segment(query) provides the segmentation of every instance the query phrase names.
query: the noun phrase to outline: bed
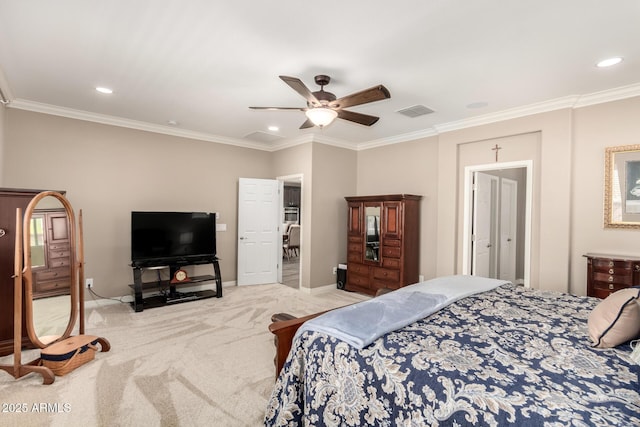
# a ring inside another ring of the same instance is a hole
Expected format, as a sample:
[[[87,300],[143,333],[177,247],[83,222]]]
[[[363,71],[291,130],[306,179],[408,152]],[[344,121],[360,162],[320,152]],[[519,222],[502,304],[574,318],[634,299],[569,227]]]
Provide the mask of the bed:
[[[631,346],[626,342],[612,348],[594,348],[586,325],[590,314],[599,303],[598,299],[523,288],[509,284],[501,284],[493,289],[455,300],[434,313],[391,332],[382,335],[360,349],[328,333],[312,329],[297,333],[276,382],[265,416],[265,425],[427,426],[502,425],[588,426],[640,425],[640,366],[631,359]],[[290,329],[296,320],[278,322]]]

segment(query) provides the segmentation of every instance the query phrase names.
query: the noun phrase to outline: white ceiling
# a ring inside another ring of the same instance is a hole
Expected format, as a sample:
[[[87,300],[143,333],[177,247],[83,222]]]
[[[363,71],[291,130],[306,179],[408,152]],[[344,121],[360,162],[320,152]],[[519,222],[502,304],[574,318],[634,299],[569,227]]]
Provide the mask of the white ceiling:
[[[314,140],[358,148],[395,142],[483,121],[640,94],[640,0],[473,0],[325,0],[321,2],[294,0],[257,1],[253,0],[101,0],[0,0],[0,86],[14,107],[222,142],[272,149],[303,141]],[[283,75],[299,77],[313,91],[318,89],[312,78],[317,74],[329,74],[333,81],[325,89],[340,97],[381,83],[387,87],[392,98],[350,109],[381,118],[372,128],[339,120],[324,128],[297,129],[306,120],[302,111],[253,111],[248,106],[305,107],[305,100],[277,77]],[[419,104],[435,110],[434,114],[408,119],[396,111]],[[595,62],[613,56],[623,56],[624,62],[611,68],[597,69]],[[95,91],[96,86],[111,87],[115,93],[106,96]],[[248,136],[255,133],[272,141],[260,141]],[[473,103],[487,103],[483,108],[468,108]],[[270,124],[280,127],[278,131],[268,131]]]

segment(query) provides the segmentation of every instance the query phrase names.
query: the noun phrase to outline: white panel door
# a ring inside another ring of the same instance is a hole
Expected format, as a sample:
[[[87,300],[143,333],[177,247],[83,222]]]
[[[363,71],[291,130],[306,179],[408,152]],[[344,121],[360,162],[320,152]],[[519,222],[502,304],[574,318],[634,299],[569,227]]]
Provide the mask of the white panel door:
[[[475,188],[473,204],[472,269],[472,275],[484,277],[496,278],[497,268],[497,260],[495,256],[495,240],[494,236],[495,230],[495,211],[494,206],[496,189],[497,177],[479,172],[475,172]]]
[[[501,178],[500,207],[500,243],[499,254],[500,260],[499,267],[500,271],[499,278],[515,282],[516,278],[517,218],[517,181],[505,178]]]
[[[281,251],[282,241],[279,228],[279,218],[280,210],[279,205],[280,197],[278,193],[279,184],[278,180],[239,178],[238,213],[238,258],[237,285],[247,285],[273,283],[277,282],[278,264],[278,255]]]

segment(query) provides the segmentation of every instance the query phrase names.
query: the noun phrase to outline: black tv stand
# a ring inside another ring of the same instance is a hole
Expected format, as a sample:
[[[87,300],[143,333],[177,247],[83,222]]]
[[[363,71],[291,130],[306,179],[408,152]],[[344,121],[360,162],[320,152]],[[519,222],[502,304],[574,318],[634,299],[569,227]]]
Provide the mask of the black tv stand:
[[[131,305],[135,312],[141,312],[146,308],[154,308],[179,303],[216,297],[221,299],[222,295],[222,284],[218,260],[217,258],[207,263],[213,265],[215,275],[206,275],[190,277],[188,282],[176,284],[168,280],[161,280],[149,282],[142,282],[142,275],[143,271],[151,269],[163,269],[170,268],[170,278],[177,267],[171,266],[152,266],[148,267],[136,265],[132,265],[134,280],[134,284],[128,286],[132,289],[133,297]],[[216,281],[216,290],[207,290],[182,292],[177,290],[178,287],[187,287],[190,285],[212,281]],[[143,292],[153,290],[158,291],[157,294],[143,298]]]

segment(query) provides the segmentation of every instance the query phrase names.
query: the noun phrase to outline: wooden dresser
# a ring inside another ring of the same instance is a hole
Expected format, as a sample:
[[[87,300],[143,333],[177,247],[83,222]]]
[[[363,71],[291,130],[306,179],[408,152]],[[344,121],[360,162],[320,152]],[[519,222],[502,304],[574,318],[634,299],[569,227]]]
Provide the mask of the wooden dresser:
[[[419,281],[419,217],[421,196],[402,194],[394,195],[346,197],[348,204],[347,280],[344,289],[375,295],[379,288],[396,289]]]
[[[614,255],[610,254],[587,253],[583,256],[587,258],[587,295],[605,299],[610,294],[618,290],[632,286],[640,285],[640,257]]]

